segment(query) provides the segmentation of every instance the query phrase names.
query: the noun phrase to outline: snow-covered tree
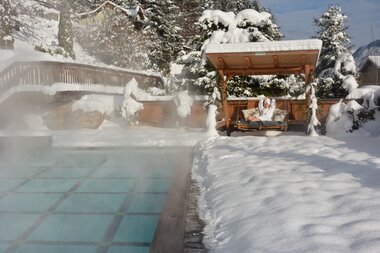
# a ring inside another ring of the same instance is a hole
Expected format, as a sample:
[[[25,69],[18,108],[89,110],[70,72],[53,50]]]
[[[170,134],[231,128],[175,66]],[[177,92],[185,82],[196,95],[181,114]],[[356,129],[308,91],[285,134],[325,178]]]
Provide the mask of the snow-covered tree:
[[[71,18],[69,1],[62,1],[61,6],[60,16],[58,29],[58,45],[63,48],[68,55],[73,58],[75,58],[74,52],[73,49],[73,32]]]
[[[226,12],[233,11],[231,12],[237,13],[245,9],[256,9],[253,7],[255,7],[254,3],[250,0],[213,0],[211,1],[212,9],[217,9]]]
[[[0,0],[0,49],[13,49],[14,40],[12,36],[11,12],[11,6],[9,0]]]
[[[170,64],[177,56],[182,49],[183,41],[179,30],[180,30],[176,23],[176,16],[179,12],[179,9],[172,0],[146,0],[144,5],[145,9],[145,14],[148,19],[147,24],[144,29],[153,39],[150,43],[149,48],[149,55],[151,66],[154,69],[166,74],[170,73]]]
[[[318,18],[315,18],[314,23],[319,29],[315,37],[322,40],[323,44],[319,60],[316,71],[317,80],[318,84],[317,95],[323,98],[344,97],[348,94],[342,86],[342,84],[348,75],[356,76],[356,67],[352,56],[350,52],[351,46],[350,36],[346,33],[347,27],[345,23],[348,17],[342,11],[341,7],[337,6],[330,6],[328,10]]]
[[[108,0],[106,0],[67,0],[71,2],[71,9],[72,7],[74,13],[80,13],[87,12],[96,8],[102,4]],[[130,8],[140,4],[141,1],[137,0],[109,0],[110,1],[124,8]],[[57,1],[55,0],[48,0],[51,1]]]
[[[147,46],[149,39],[148,35],[143,31],[136,28],[132,20],[122,10],[115,8],[110,14],[109,16],[105,17],[104,21],[99,23],[94,23],[81,28],[78,33],[78,38],[85,50],[89,53],[105,63],[127,68],[141,70],[146,69],[148,64]]]
[[[202,91],[211,92],[217,83],[217,74],[209,62],[205,58],[203,53],[208,43],[237,43],[278,40],[282,36],[276,24],[272,22],[270,13],[264,12],[258,12],[253,9],[247,9],[240,12],[236,15],[232,12],[225,12],[218,10],[208,10],[204,11],[202,16],[199,20],[198,25],[200,33],[193,41],[193,45],[195,50],[180,57],[178,62],[186,65],[182,73],[182,77],[188,77],[181,80],[180,86],[188,87],[193,85]],[[258,83],[251,78],[244,78],[242,79],[237,77],[230,81],[229,95],[253,95],[252,91]]]
[[[187,46],[198,32],[197,27],[194,25],[200,17],[205,9],[205,0],[176,0],[175,3],[179,9],[179,15],[176,16],[176,21],[180,28],[180,33],[183,38],[185,46],[186,44]]]

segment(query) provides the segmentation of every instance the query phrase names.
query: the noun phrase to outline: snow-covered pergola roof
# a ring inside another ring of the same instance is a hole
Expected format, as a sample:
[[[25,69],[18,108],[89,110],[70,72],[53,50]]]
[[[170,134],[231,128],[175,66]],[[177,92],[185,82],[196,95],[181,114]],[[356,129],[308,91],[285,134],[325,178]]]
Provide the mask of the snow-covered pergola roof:
[[[208,44],[205,51],[207,57],[213,65],[219,71],[223,71],[223,75],[254,75],[277,74],[299,74],[305,72],[305,68],[309,68],[309,72],[314,72],[322,45],[322,41],[317,39],[310,39],[308,40],[274,41],[268,42],[239,43],[233,44]]]

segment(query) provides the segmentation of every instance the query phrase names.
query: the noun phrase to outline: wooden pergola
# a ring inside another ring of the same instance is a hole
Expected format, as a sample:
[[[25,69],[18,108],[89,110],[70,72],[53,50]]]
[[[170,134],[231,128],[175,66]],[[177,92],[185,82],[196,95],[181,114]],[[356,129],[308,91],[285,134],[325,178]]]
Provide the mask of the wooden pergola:
[[[312,39],[308,40],[281,41],[265,42],[259,42],[236,44],[208,44],[205,51],[207,57],[219,74],[219,85],[222,95],[222,101],[225,118],[225,122],[227,129],[230,127],[230,115],[227,104],[227,84],[228,80],[235,76],[270,75],[281,75],[304,74],[305,82],[310,83],[318,61],[319,55],[322,45],[322,41],[317,39]]]

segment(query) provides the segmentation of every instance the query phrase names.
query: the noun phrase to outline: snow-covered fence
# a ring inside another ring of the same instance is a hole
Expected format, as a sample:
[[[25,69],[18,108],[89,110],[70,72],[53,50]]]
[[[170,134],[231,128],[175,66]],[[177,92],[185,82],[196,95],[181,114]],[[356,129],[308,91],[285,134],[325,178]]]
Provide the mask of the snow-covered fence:
[[[159,74],[153,73],[125,70],[117,68],[114,69],[82,64],[60,62],[40,61],[36,61],[34,62],[15,62],[0,72],[0,94],[4,94],[9,89],[15,86],[24,85],[40,85],[49,86],[56,83],[73,84],[79,84],[83,86],[90,86],[96,84],[100,84],[106,86],[119,87],[123,87],[134,77],[142,88],[150,86],[160,87],[163,82],[162,78]]]

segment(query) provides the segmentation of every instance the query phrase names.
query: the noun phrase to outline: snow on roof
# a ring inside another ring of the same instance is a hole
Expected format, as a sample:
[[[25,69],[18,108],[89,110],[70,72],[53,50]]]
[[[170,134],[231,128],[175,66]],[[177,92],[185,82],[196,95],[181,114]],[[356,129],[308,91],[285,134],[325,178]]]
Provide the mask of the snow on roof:
[[[206,48],[206,54],[229,53],[236,53],[259,52],[267,52],[290,51],[313,50],[321,50],[322,46],[322,41],[317,39],[312,39],[308,40],[286,40],[280,41],[258,42],[245,43],[233,44],[234,43],[228,44],[208,44]]]
[[[369,56],[368,59],[368,61],[370,61],[378,68],[380,68],[380,56]]]
[[[107,5],[109,4],[121,10],[129,15],[134,17],[137,16],[140,9],[140,7],[138,6],[135,8],[124,8],[110,1],[105,1],[104,3],[100,5],[95,9],[91,11],[87,12],[85,12],[78,14],[79,17],[86,16],[97,13],[98,12]]]
[[[244,43],[234,44],[208,44],[205,51],[207,54],[216,53],[236,53],[259,52],[267,52],[290,51],[313,50],[321,50],[322,46],[322,41],[318,39],[309,39],[307,40],[297,40],[281,41],[259,42]]]

